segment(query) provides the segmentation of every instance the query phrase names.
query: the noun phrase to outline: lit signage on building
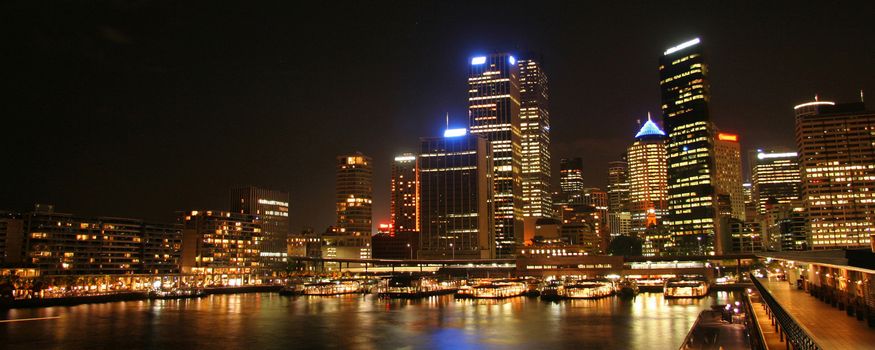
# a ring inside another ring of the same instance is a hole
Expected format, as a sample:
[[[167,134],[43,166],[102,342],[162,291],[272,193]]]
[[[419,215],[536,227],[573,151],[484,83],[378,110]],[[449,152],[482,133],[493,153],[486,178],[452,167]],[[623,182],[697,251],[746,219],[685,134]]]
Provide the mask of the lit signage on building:
[[[485,64],[486,62],[486,57],[484,56],[480,56],[472,58],[471,63],[472,65],[476,65]]]
[[[797,153],[795,152],[777,153],[763,153],[761,152],[757,154],[757,158],[761,160],[763,159],[776,158],[786,158],[797,157]]]
[[[663,54],[668,55],[678,51],[695,45],[700,43],[700,39],[699,38],[695,38],[693,39],[668,49]]]
[[[509,56],[509,59],[508,60],[511,65],[515,65],[516,64],[516,60],[514,56]]]
[[[393,159],[398,162],[414,161],[417,158],[414,156],[397,156]]]
[[[444,137],[456,137],[463,136],[467,134],[467,129],[463,128],[458,128],[460,129],[446,129],[444,132]]]
[[[738,142],[738,135],[734,134],[722,133],[718,133],[718,140],[723,141],[727,141]]]

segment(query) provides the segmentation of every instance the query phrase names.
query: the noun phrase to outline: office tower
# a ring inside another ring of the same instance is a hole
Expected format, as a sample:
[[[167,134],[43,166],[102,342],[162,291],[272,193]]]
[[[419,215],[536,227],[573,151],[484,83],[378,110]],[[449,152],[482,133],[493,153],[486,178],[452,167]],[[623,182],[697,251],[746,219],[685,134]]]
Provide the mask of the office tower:
[[[550,194],[551,162],[549,146],[550,142],[549,130],[550,131],[548,83],[547,78],[540,61],[530,56],[518,60],[520,93],[520,122],[522,153],[522,178],[523,216],[537,218],[552,217],[552,199]]]
[[[749,160],[751,168],[752,187],[751,191],[752,199],[758,214],[762,215],[766,213],[766,206],[768,202],[787,204],[800,198],[801,190],[801,178],[797,152],[786,149],[779,148],[775,149],[757,149]]]
[[[522,177],[521,168],[522,158],[521,135],[519,70],[516,59],[509,54],[495,54],[487,56],[479,56],[472,59],[468,78],[469,126],[471,134],[485,137],[490,142],[493,151],[494,173],[494,187],[496,252],[498,257],[510,257],[515,253],[516,245],[522,244],[523,236],[523,226]]]
[[[419,257],[425,259],[483,259],[494,258],[496,254],[495,228],[493,206],[493,173],[492,152],[489,142],[483,137],[466,133],[464,129],[448,129],[442,137],[422,138],[419,160],[420,172],[420,219],[421,225]]]
[[[714,181],[714,186],[718,195],[728,195],[729,199],[730,212],[730,216],[743,221],[745,220],[744,201],[742,180],[741,151],[738,135],[724,132],[718,132],[714,145],[715,164]]]
[[[869,236],[875,232],[875,144],[872,133],[875,128],[875,113],[866,110],[863,103],[834,104],[826,101],[816,101],[796,106],[796,138],[802,182],[802,196],[807,216],[807,225],[812,249],[821,249],[869,246]]]
[[[620,212],[608,213],[608,221],[607,225],[609,230],[609,234],[612,238],[617,236],[624,235],[628,236],[633,235],[632,224],[632,216],[631,212],[626,211]]]
[[[371,158],[360,153],[337,156],[336,193],[337,227],[343,232],[349,235],[364,236],[370,236],[372,232],[372,178],[373,174]]]
[[[647,227],[660,224],[667,212],[667,188],[666,135],[649,117],[635,136],[635,142],[627,149],[627,161],[628,161],[630,209],[632,222],[631,229],[636,236],[646,239],[644,234]]]
[[[807,236],[805,230],[805,209],[801,200],[794,200],[788,203],[778,203],[777,200],[768,200],[765,206],[765,212],[762,216],[760,222],[765,233],[766,240],[765,245],[772,251],[808,250],[809,245]]]
[[[583,175],[583,163],[582,158],[562,158],[560,161],[560,196],[565,203],[580,203],[584,187],[582,173]]]
[[[258,216],[261,224],[261,235],[260,260],[261,264],[266,267],[280,268],[284,270],[288,260],[287,241],[290,227],[289,216],[289,196],[287,192],[273,190],[251,186],[232,187],[229,191],[229,211],[236,213]]]
[[[563,239],[573,245],[580,246],[586,254],[604,254],[607,244],[601,232],[602,223],[599,217],[599,211],[592,205],[575,204],[563,205],[560,213],[562,222],[560,234]]]
[[[200,211],[196,210],[185,212],[180,218],[182,225],[182,249],[181,268],[183,273],[222,275],[227,275],[229,285],[249,284],[261,267],[260,260],[261,236],[262,231],[259,217],[255,215],[218,211]]]
[[[419,170],[417,157],[411,153],[405,153],[395,157],[392,167],[391,198],[391,210],[389,232],[390,236],[394,236],[396,232],[418,232],[420,228],[418,216],[420,201]]]
[[[707,77],[708,73],[699,39],[697,38],[667,49],[660,59],[660,82],[663,118],[665,130],[668,135],[667,155],[668,177],[668,213],[664,223],[672,234],[674,249],[682,256],[715,253],[716,219],[716,194],[714,188],[714,152],[712,126],[709,115],[708,102],[710,98]]]
[[[748,221],[752,220],[756,220],[758,216],[757,211],[757,205],[754,199],[753,194],[753,186],[751,182],[746,182],[742,184],[742,191],[744,199],[745,207],[745,216]],[[750,164],[755,164],[752,160]]]
[[[628,165],[627,161],[613,161],[609,163],[608,172],[608,187],[607,191],[609,212],[614,213],[625,212],[629,212],[629,184]]]
[[[738,253],[743,253],[760,252],[764,250],[764,246],[761,223],[757,221],[744,221],[734,218],[730,218],[727,223],[729,234],[731,252]]]
[[[37,267],[42,275],[53,275],[174,273],[178,273],[182,239],[179,224],[147,222],[142,220],[125,218],[76,216],[71,214],[56,213],[51,205],[40,205],[34,211],[23,216],[24,246],[24,261]]]

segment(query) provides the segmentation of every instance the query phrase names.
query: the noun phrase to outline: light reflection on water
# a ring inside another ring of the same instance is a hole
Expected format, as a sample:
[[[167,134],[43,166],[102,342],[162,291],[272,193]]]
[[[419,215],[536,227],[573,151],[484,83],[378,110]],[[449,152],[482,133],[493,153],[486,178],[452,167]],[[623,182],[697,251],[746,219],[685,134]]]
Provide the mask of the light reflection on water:
[[[6,348],[92,348],[96,345],[106,348],[181,348],[204,349],[239,348],[326,348],[389,349],[568,348],[655,349],[677,348],[700,312],[714,304],[732,302],[733,294],[718,292],[704,299],[663,299],[662,293],[643,293],[632,299],[613,297],[596,300],[575,300],[548,302],[522,297],[500,300],[454,300],[451,295],[417,300],[384,300],[371,295],[349,295],[334,297],[285,297],[267,293],[211,296],[193,300],[140,301],[48,308],[12,310],[0,313],[2,320],[60,315],[61,319],[0,324],[0,342]]]

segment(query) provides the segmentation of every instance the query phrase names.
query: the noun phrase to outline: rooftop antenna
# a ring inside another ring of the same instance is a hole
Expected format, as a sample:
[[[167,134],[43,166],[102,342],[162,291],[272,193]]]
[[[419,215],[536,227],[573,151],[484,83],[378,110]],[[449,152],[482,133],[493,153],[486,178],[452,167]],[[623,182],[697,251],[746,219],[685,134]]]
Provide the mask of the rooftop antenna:
[[[815,101],[819,101],[819,96],[816,94],[814,99]]]
[[[446,129],[449,129],[449,114],[447,111],[446,116]]]
[[[860,91],[860,102],[865,102],[864,99],[864,93],[862,89]]]

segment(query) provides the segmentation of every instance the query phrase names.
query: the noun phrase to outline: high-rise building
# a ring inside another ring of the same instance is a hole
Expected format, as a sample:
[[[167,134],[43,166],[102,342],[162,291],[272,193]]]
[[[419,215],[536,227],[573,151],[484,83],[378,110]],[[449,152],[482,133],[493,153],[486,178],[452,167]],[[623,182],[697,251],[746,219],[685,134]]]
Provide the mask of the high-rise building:
[[[485,137],[491,144],[493,153],[494,171],[494,184],[496,253],[500,257],[509,257],[516,253],[516,246],[522,244],[523,236],[522,157],[520,108],[520,83],[518,63],[514,56],[507,54],[494,54],[472,58],[468,78],[468,105],[470,133]]]
[[[369,237],[372,232],[372,181],[373,171],[371,158],[360,153],[337,156],[336,193],[337,227],[347,234],[352,235]]]
[[[607,191],[609,212],[614,213],[629,212],[629,182],[628,163],[624,159],[623,161],[615,161],[609,162],[608,173],[608,184]]]
[[[575,203],[580,204],[581,199],[584,187],[583,178],[583,163],[582,158],[562,158],[560,161],[560,196],[565,203]]]
[[[525,57],[518,60],[520,92],[520,122],[522,153],[522,180],[523,216],[537,218],[552,217],[552,199],[550,193],[551,163],[549,146],[550,142],[549,130],[550,131],[548,83],[547,78],[540,61],[532,57]]]
[[[666,134],[649,117],[635,136],[635,142],[628,148],[627,153],[629,180],[629,193],[630,200],[629,209],[631,213],[631,228],[634,234],[643,239],[647,227],[660,224],[667,212],[667,189]]]
[[[405,153],[395,157],[392,167],[391,198],[391,210],[389,232],[390,236],[394,236],[396,232],[416,232],[420,231],[420,224],[418,216],[420,200],[419,170],[417,157],[411,153]]]
[[[592,205],[574,204],[568,204],[561,207],[561,216],[562,224],[560,234],[569,244],[581,247],[586,254],[604,254],[607,246],[607,242],[601,233],[602,227],[599,211]]]
[[[287,242],[290,228],[289,215],[289,196],[287,192],[273,190],[251,186],[232,187],[229,191],[229,210],[234,213],[254,215],[259,217],[261,226],[261,238],[260,261],[263,266],[284,269],[288,259]]]
[[[261,236],[262,231],[259,216],[255,215],[218,211],[190,211],[184,213],[180,219],[182,224],[182,248],[181,267],[183,273],[223,275],[228,275],[230,285],[248,284],[253,277],[261,268],[260,260]]]
[[[492,152],[489,141],[482,137],[466,133],[464,129],[448,129],[442,137],[422,138],[419,158],[421,203],[420,208],[420,234],[419,257],[425,259],[483,259],[494,258],[496,254],[496,245],[493,202],[493,173]]]
[[[716,195],[714,187],[714,163],[713,126],[710,120],[708,102],[710,98],[708,80],[708,73],[699,39],[697,38],[667,49],[660,59],[660,85],[664,126],[668,136],[667,155],[668,177],[668,213],[664,223],[671,233],[673,248],[679,255],[693,255],[714,253],[716,249]]]
[[[807,217],[807,227],[811,237],[811,248],[816,249],[869,246],[869,237],[875,232],[875,143],[872,138],[875,127],[875,112],[866,110],[863,103],[834,104],[825,100],[796,105],[796,137],[802,181],[802,196]]]
[[[20,214],[8,212],[0,212],[0,263],[13,264],[21,263],[23,255],[24,227],[24,222]]]
[[[757,149],[750,158],[752,184],[751,195],[758,214],[762,215],[766,214],[766,206],[768,202],[787,204],[800,199],[801,189],[801,178],[797,152],[779,148]]]
[[[179,273],[179,268],[182,237],[179,224],[148,222],[137,219],[102,217],[86,217],[54,212],[53,206],[40,205],[36,210],[23,216],[24,234],[24,262],[34,264],[44,275],[73,274],[132,274],[155,273]]]
[[[714,181],[714,186],[718,195],[727,195],[729,198],[730,216],[742,221],[746,218],[745,214],[744,203],[741,158],[741,150],[738,135],[722,132],[718,132],[714,145],[715,164]]]

